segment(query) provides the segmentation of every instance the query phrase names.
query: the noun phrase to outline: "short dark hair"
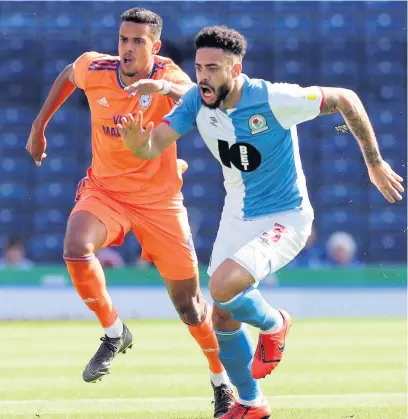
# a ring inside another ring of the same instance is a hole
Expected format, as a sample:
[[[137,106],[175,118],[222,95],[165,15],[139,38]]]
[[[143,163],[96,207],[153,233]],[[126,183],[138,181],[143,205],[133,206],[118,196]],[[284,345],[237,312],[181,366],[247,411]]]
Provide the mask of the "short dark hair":
[[[163,23],[161,17],[155,13],[147,9],[143,8],[133,8],[128,10],[121,15],[121,22],[128,22],[141,23],[148,24],[151,32],[153,36],[153,39],[158,40],[160,39],[161,33],[163,27]]]
[[[21,238],[17,237],[10,237],[7,242],[7,249],[9,249],[18,246],[22,246],[23,244]]]
[[[218,48],[235,55],[241,59],[245,56],[247,43],[243,35],[233,29],[223,26],[204,27],[197,35],[195,39],[195,45],[197,50],[201,48]]]

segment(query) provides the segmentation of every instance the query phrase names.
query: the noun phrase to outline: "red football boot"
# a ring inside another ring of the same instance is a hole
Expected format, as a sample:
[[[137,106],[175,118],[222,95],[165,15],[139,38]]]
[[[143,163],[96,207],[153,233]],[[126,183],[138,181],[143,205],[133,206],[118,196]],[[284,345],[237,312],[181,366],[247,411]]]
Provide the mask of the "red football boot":
[[[282,358],[285,347],[285,338],[291,327],[292,323],[291,317],[285,310],[279,310],[283,318],[283,326],[278,332],[269,334],[260,333],[257,347],[251,368],[251,374],[253,378],[260,379],[271,373],[279,364]]]

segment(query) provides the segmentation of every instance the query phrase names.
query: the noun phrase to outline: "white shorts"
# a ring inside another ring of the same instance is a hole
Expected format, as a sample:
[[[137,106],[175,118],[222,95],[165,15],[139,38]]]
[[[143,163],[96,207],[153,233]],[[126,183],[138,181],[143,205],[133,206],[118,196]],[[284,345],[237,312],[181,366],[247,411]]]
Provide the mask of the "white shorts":
[[[208,273],[210,277],[226,258],[234,260],[246,269],[258,282],[287,264],[295,258],[305,245],[311,231],[314,215],[311,206],[304,210],[294,210],[282,212],[250,220],[244,220],[233,217],[228,213],[224,211],[221,218],[220,225],[213,248]]]

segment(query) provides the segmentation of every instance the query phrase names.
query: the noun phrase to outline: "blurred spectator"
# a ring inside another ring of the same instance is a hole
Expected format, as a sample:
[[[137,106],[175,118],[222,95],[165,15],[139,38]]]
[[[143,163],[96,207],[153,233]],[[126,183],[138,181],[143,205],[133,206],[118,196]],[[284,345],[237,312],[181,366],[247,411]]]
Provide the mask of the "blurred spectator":
[[[105,248],[101,250],[96,255],[100,262],[103,268],[120,268],[125,266],[125,262],[119,252],[111,248]]]
[[[317,233],[314,225],[313,225],[311,233],[306,244],[304,248],[294,260],[290,264],[286,265],[291,268],[294,267],[300,267],[319,268],[324,266],[324,250],[317,240]]]
[[[332,265],[346,267],[361,266],[361,263],[354,259],[357,251],[357,246],[355,241],[352,235],[348,233],[344,232],[334,232],[329,238],[326,244],[326,248],[328,260],[328,264]]]
[[[25,258],[25,250],[21,239],[15,237],[9,239],[5,252],[3,256],[0,260],[0,269],[10,268],[14,268],[24,270],[32,268],[35,265],[32,261]]]

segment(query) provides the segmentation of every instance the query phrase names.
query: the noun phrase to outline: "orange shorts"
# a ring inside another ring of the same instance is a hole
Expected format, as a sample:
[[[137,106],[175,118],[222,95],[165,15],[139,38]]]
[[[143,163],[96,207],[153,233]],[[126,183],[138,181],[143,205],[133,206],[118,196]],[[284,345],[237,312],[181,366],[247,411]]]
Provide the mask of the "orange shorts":
[[[96,216],[105,226],[107,230],[107,237],[103,247],[116,246],[121,246],[127,233],[132,230],[142,247],[142,257],[155,264],[162,277],[169,280],[183,280],[192,278],[198,275],[197,259],[194,247],[186,209],[183,204],[181,193],[179,197],[143,206],[120,202],[114,199],[107,193],[91,185],[86,177],[79,183],[76,199],[76,204],[71,213],[72,215],[79,211],[87,211]]]

